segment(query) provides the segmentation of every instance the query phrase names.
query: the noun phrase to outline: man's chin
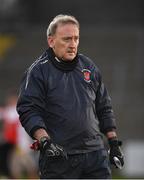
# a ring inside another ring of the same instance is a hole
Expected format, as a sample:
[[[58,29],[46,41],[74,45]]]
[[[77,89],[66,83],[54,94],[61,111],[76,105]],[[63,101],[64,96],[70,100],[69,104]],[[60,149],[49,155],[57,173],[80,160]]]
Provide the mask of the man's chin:
[[[70,55],[66,57],[67,62],[68,61],[72,61],[76,56],[77,55]]]

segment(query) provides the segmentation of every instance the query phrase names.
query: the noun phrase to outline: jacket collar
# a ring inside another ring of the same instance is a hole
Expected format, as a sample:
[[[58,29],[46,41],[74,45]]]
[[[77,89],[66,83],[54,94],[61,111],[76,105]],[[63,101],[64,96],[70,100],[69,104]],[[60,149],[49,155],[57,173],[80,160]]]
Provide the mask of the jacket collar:
[[[71,61],[63,61],[63,60],[56,57],[54,51],[53,52],[52,48],[48,48],[47,52],[48,54],[48,56],[53,65],[57,68],[63,71],[71,71],[76,67],[78,60],[78,55],[76,55],[76,57]]]

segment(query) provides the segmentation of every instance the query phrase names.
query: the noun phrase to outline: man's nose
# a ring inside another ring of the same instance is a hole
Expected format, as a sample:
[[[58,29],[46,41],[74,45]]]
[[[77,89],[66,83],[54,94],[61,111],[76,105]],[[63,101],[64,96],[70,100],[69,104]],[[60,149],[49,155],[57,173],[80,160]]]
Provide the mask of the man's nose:
[[[77,41],[76,43],[75,39],[72,39],[70,43],[71,48],[72,47],[76,47],[77,45]]]

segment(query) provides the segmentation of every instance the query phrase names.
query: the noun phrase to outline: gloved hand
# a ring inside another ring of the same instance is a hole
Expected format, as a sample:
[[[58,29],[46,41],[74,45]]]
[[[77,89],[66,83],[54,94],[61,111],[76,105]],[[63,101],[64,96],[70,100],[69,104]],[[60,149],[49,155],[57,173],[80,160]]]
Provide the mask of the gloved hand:
[[[109,140],[110,151],[109,155],[111,164],[115,165],[116,168],[120,168],[121,169],[123,167],[124,163],[124,156],[120,147],[122,144],[122,142],[114,138],[115,139],[109,139],[108,142]]]
[[[49,138],[44,136],[44,137],[41,138],[39,142],[40,144],[40,150],[45,152],[48,157],[54,157],[58,156],[57,157],[59,156],[67,158],[67,154],[62,147],[52,142]]]

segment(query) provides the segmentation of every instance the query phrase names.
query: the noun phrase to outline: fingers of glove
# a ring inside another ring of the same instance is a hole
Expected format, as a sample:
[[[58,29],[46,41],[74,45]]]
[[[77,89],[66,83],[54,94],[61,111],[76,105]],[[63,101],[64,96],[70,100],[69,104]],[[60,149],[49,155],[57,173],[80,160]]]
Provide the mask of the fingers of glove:
[[[122,168],[124,164],[124,162],[122,158],[119,158],[115,156],[113,159],[114,162],[111,164],[115,165],[116,168],[122,169]]]
[[[116,157],[113,158],[115,167],[121,169],[122,167],[121,161]]]
[[[116,156],[120,156],[119,157],[123,156],[123,154],[121,148],[118,146],[114,146],[116,147],[112,147],[110,150],[110,156],[114,156],[112,157]]]
[[[55,157],[53,156],[58,157],[58,156],[65,157],[66,159],[67,155],[67,154],[62,147],[56,144],[54,144],[52,143],[48,149],[47,147],[46,151],[45,149],[46,155],[50,157],[50,156],[53,157],[51,156]]]
[[[67,154],[64,149],[60,146],[58,145],[56,145],[57,150],[60,152],[60,155],[65,156],[67,156]]]
[[[63,150],[63,148],[56,144],[53,144],[53,142],[50,146],[50,148],[56,153],[54,154],[58,156],[62,154]]]
[[[50,149],[46,149],[45,154],[46,152],[46,156],[51,157],[55,156],[55,152],[54,151]]]
[[[117,157],[123,167],[124,163],[124,158],[122,154],[121,156],[117,156]]]
[[[53,156],[60,156],[61,154],[61,152],[59,150],[55,149],[56,150],[49,148],[45,150],[46,155],[50,157]]]
[[[123,153],[122,153],[120,148],[112,148],[110,151],[110,161],[112,165],[113,163],[116,167],[119,166],[120,168],[119,164],[120,166],[121,164],[121,168],[124,164],[124,158]]]

